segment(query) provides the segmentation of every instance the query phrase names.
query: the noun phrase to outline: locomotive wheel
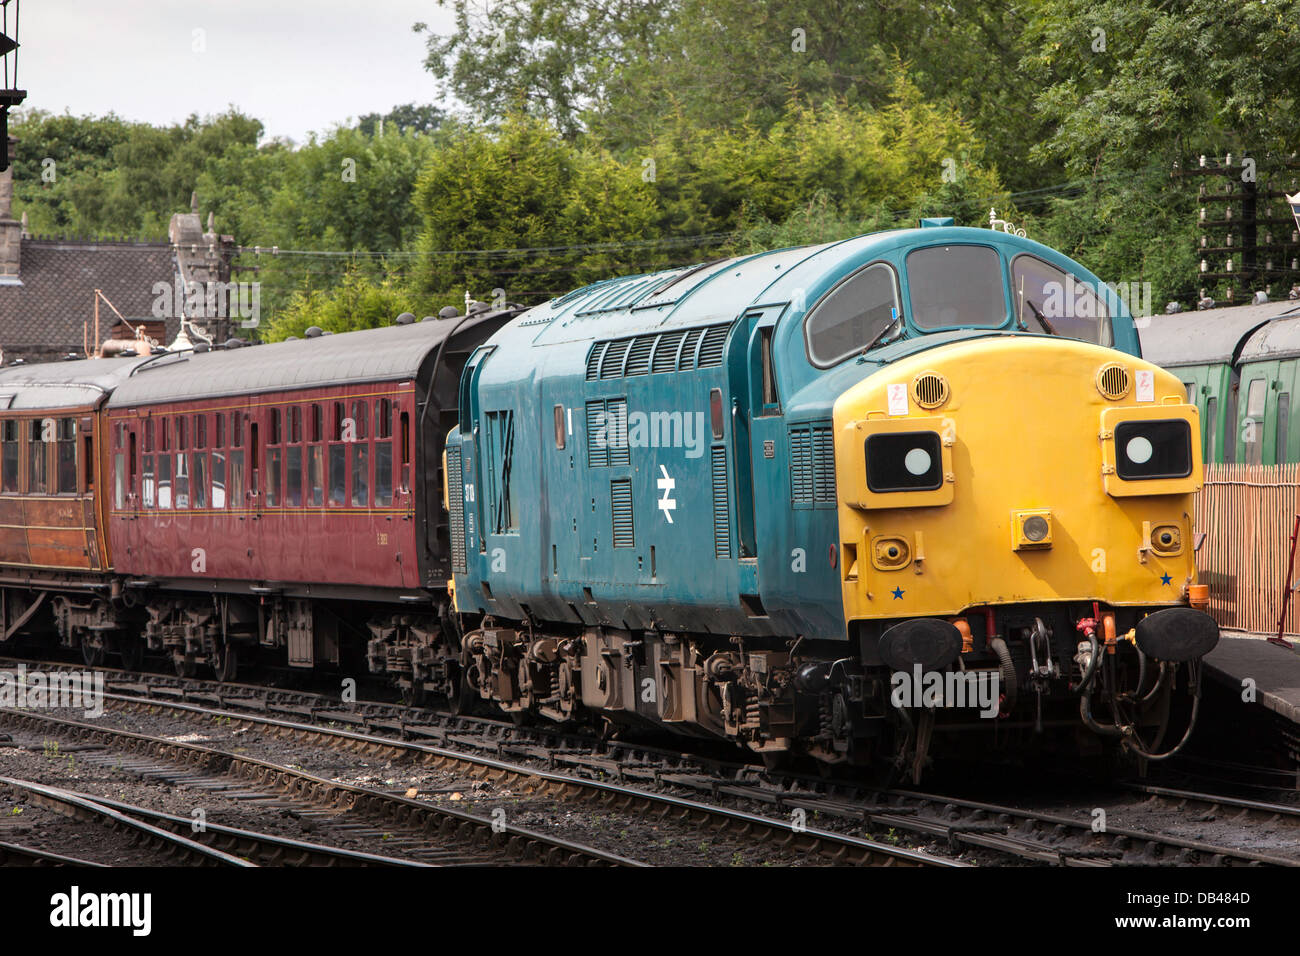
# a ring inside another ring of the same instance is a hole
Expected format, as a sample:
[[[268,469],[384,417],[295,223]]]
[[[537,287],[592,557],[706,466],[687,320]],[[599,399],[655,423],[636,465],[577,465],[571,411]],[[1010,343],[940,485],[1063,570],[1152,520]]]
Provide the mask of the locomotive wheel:
[[[228,643],[218,645],[208,659],[213,669],[218,682],[232,682],[235,678],[238,667],[238,657],[236,645]]]
[[[124,637],[117,640],[117,650],[121,658],[122,666],[125,671],[132,673],[137,673],[142,669],[145,649],[143,641],[135,637]]]
[[[97,647],[89,644],[83,640],[80,645],[84,663],[90,667],[97,667],[103,664],[105,656],[105,652],[102,645]]]

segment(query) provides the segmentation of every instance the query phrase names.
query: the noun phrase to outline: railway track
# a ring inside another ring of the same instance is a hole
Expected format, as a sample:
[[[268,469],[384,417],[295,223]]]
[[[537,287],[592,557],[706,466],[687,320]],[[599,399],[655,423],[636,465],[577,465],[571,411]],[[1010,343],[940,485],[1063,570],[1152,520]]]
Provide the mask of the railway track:
[[[846,783],[759,771],[755,768],[634,743],[611,741],[549,729],[528,728],[484,718],[405,710],[394,705],[368,702],[350,711],[314,694],[257,687],[198,684],[165,676],[133,675],[106,695],[109,706],[131,709],[160,708],[186,718],[232,720],[282,737],[394,759],[409,759],[556,796],[668,816],[676,814],[718,827],[788,835],[798,810],[804,819],[826,819],[896,840],[898,833],[1003,860],[1063,866],[1153,865],[1297,865],[1295,859],[1158,833],[1120,828],[1094,832],[1089,821],[919,791],[870,789]],[[802,831],[805,847],[828,858],[872,862],[869,854],[882,845],[852,847],[828,838],[837,831]],[[1207,805],[1218,798],[1195,794]],[[709,803],[681,795],[693,793]]]
[[[214,865],[240,867],[254,866],[248,860],[184,836],[177,832],[156,826],[145,818],[118,809],[88,795],[17,778],[0,776],[0,788],[9,791],[25,802],[48,809],[63,816],[99,824],[125,835],[131,843],[145,843],[160,856],[192,865]]]
[[[498,830],[490,819],[364,787],[321,778],[292,767],[188,743],[27,711],[0,708],[0,723],[82,742],[101,744],[114,753],[129,755],[133,760],[114,764],[139,775],[214,791],[228,791],[248,797],[250,788],[276,801],[274,806],[307,814],[323,809],[330,813],[372,820],[383,826],[373,833],[394,834],[396,839],[430,862],[452,865],[510,862],[518,864],[636,866],[638,862],[578,843],[518,828]],[[236,834],[225,834],[223,838],[236,839]]]
[[[108,868],[106,864],[72,857],[20,844],[0,840],[0,867],[66,867],[89,868]]]

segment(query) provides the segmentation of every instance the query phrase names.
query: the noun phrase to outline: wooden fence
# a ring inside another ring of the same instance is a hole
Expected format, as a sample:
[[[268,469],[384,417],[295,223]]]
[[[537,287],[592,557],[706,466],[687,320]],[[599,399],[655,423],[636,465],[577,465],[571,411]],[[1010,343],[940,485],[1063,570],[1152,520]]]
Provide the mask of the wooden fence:
[[[1290,550],[1290,537],[1300,506],[1300,463],[1275,465],[1206,464],[1204,489],[1197,495],[1195,529],[1208,535],[1197,558],[1201,583],[1209,585],[1210,612],[1222,626],[1250,631],[1276,633]],[[1288,634],[1300,635],[1300,609],[1293,598],[1285,629]]]

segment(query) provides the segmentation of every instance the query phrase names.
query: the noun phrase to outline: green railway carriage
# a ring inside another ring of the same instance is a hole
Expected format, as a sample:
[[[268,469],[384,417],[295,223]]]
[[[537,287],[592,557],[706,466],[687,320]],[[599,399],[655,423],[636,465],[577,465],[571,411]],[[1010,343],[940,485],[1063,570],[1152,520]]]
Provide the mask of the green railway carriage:
[[[1189,403],[1197,405],[1202,423],[1202,445],[1206,462],[1271,463],[1292,460],[1300,453],[1300,425],[1289,412],[1296,383],[1296,361],[1300,356],[1300,325],[1284,340],[1275,336],[1273,324],[1284,325],[1293,317],[1300,319],[1300,306],[1292,300],[1264,304],[1157,316],[1139,322],[1143,358],[1177,374],[1187,389]],[[1285,452],[1281,459],[1275,456],[1279,443]]]

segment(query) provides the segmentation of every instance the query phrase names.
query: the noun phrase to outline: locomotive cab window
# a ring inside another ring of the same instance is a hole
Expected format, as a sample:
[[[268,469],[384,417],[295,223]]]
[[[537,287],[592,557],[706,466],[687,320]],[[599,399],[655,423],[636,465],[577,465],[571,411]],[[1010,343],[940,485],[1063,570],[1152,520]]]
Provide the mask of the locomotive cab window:
[[[820,368],[827,368],[864,349],[889,328],[900,315],[897,282],[893,269],[884,263],[874,263],[845,278],[814,306],[804,324],[808,354],[813,364]]]
[[[1011,263],[1012,295],[1016,310],[1018,327],[1035,332],[1044,332],[1089,343],[1110,346],[1113,340],[1109,309],[1089,283],[1082,281],[1033,255],[1020,254]]]
[[[989,328],[1003,326],[1007,315],[1003,275],[1000,257],[993,248],[981,245],[953,245],[922,248],[909,253],[906,260],[912,322],[924,330],[961,327]]]

